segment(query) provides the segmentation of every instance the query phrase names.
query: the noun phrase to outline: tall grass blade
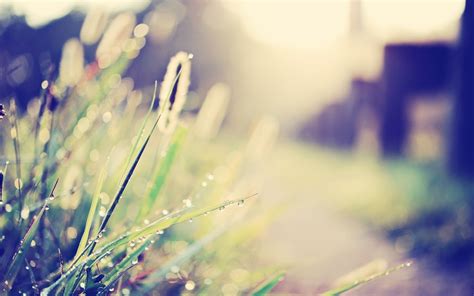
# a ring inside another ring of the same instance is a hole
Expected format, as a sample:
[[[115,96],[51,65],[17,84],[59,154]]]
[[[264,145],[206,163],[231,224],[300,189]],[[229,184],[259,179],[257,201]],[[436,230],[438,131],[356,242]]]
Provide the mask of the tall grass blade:
[[[138,223],[144,219],[150,212],[162,189],[165,184],[168,175],[173,165],[174,160],[178,151],[184,140],[187,133],[187,128],[182,126],[178,126],[177,130],[176,130],[171,144],[169,147],[165,157],[161,161],[161,162],[156,169],[151,180],[151,186],[149,191],[146,195],[146,199],[143,203],[137,216],[136,223]]]
[[[156,100],[157,86],[157,81],[155,81],[153,95],[151,103],[147,113],[142,123],[140,128],[135,142],[130,151],[126,161],[122,175],[121,180],[125,177],[126,171],[129,166],[133,156],[143,135],[144,131],[145,128],[153,109]]]
[[[95,217],[98,204],[99,203],[100,195],[103,185],[105,178],[109,160],[108,158],[100,172],[93,197],[90,207],[86,222],[82,236],[77,250],[74,259],[77,259],[84,249],[86,245],[90,235],[93,221]]]
[[[37,232],[42,217],[47,209],[48,205],[48,200],[47,198],[43,206],[36,216],[32,220],[32,221],[18,247],[12,259],[8,269],[6,272],[2,285],[5,285],[2,289],[3,291],[7,291],[11,290],[12,286],[17,275],[20,269],[24,262],[27,253],[30,247],[31,243]],[[51,192],[50,196],[53,196],[54,190],[56,186],[58,181],[57,180]]]

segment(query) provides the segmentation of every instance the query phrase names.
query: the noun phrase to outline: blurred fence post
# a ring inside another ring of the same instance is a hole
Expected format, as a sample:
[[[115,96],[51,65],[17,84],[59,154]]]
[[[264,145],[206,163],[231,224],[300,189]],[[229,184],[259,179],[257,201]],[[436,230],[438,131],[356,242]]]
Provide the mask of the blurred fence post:
[[[464,177],[474,177],[474,80],[474,1],[470,0],[466,0],[465,9],[462,18],[462,22],[459,42],[457,66],[457,78],[456,93],[452,117],[452,121],[451,140],[449,152],[449,168],[453,174]]]

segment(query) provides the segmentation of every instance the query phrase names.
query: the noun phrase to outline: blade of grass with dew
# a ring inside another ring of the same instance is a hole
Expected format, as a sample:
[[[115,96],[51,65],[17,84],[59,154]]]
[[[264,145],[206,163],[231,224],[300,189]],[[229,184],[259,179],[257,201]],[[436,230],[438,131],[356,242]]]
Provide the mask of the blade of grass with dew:
[[[145,128],[153,109],[156,100],[157,86],[157,81],[155,80],[154,86],[154,90],[152,100],[150,104],[150,106],[146,115],[143,120],[140,128],[135,142],[130,151],[126,161],[125,164],[121,178],[122,181],[125,176],[126,172],[129,166],[133,156],[143,135],[144,131]]]
[[[151,245],[153,241],[151,236],[151,238],[149,238],[143,243],[132,251],[124,258],[109,272],[105,276],[103,281],[107,288],[111,287],[119,278],[123,273],[125,271],[130,269],[130,268],[138,263],[138,256],[144,252]]]
[[[109,158],[108,158],[105,163],[100,172],[93,197],[90,207],[86,222],[82,236],[78,247],[74,259],[78,258],[79,254],[82,252],[86,245],[91,231],[92,225],[96,212],[100,197],[100,194],[102,189],[106,174],[106,170],[108,166]]]
[[[26,252],[28,251],[31,243],[38,229],[39,222],[45,211],[46,206],[46,202],[33,220],[25,235],[21,241],[19,246],[16,251],[12,259],[12,261],[5,275],[3,284],[7,287],[2,288],[3,291],[9,291],[12,287],[15,278],[20,269],[22,264],[23,264]]]
[[[170,260],[158,269],[147,276],[146,280],[142,281],[140,287],[139,292],[145,294],[152,290],[173,266],[178,266],[196,254],[206,246],[217,239],[222,240],[224,239],[232,244],[240,244],[257,236],[265,229],[267,225],[271,223],[284,209],[283,207],[276,207],[271,209],[267,212],[254,218],[250,221],[240,221],[245,218],[245,215],[236,220],[232,220],[211,232],[202,238],[188,246],[188,248]],[[234,226],[233,225],[244,222],[237,229],[229,232],[228,230]],[[228,250],[230,246],[225,245],[220,247],[219,250]],[[206,257],[201,256],[198,258],[202,259]]]
[[[346,285],[332,289],[321,294],[324,296],[337,296],[354,289],[358,287],[366,284],[369,282],[382,277],[387,276],[394,272],[404,268],[410,267],[411,266],[411,262],[407,262],[394,267],[390,268],[383,272],[378,273],[376,274],[362,279]]]
[[[207,245],[213,241],[218,237],[224,233],[231,226],[226,224],[219,228],[197,241],[192,244],[185,250],[174,257],[157,270],[148,275],[146,279],[140,283],[140,287],[139,292],[144,295],[149,292],[157,286],[162,278],[166,277],[165,276],[173,266],[178,266],[196,254],[201,250]]]
[[[19,130],[17,116],[17,112],[16,103],[13,97],[10,101],[10,116],[9,116],[11,127],[11,136],[13,143],[15,155],[15,162],[16,174],[15,187],[17,187],[19,206],[19,222],[21,223],[22,219],[21,218],[21,213],[23,206],[24,201],[22,196],[21,185],[22,187],[21,168],[21,158],[19,136]]]
[[[25,259],[26,254],[30,248],[31,242],[35,236],[39,226],[42,217],[47,209],[48,205],[48,200],[47,198],[43,206],[36,216],[32,220],[32,221],[18,247],[12,259],[4,278],[3,284],[8,291],[12,288],[13,283]],[[59,180],[56,180],[52,190],[50,196],[52,196]]]
[[[124,192],[142,156],[144,151],[147,146],[152,135],[157,126],[160,117],[159,113],[157,117],[154,124],[142,146],[139,151],[134,161],[117,192],[113,200],[111,205],[108,209],[105,216],[100,225],[96,238],[92,242],[89,248],[89,255],[91,255],[98,241],[104,232],[106,227],[109,220]],[[77,279],[73,285],[72,290],[73,292],[79,283],[79,281],[82,276],[82,267],[76,278]],[[78,255],[77,259],[73,260],[72,267],[77,261],[84,253],[83,252]]]
[[[138,223],[143,219],[149,214],[163,187],[165,183],[170,171],[173,166],[173,163],[179,149],[183,143],[186,137],[188,129],[182,126],[178,126],[177,130],[176,130],[171,144],[169,147],[165,157],[161,161],[161,162],[155,171],[151,180],[152,183],[149,191],[146,195],[145,201],[143,202],[135,222]]]
[[[230,200],[211,206],[204,207],[197,209],[193,208],[189,208],[176,212],[172,213],[153,222],[141,229],[125,234],[105,245],[95,252],[92,253],[85,258],[74,263],[69,270],[48,287],[43,290],[45,296],[68,279],[74,273],[79,269],[92,264],[97,261],[98,256],[109,253],[117,248],[127,244],[131,241],[143,237],[147,237],[161,230],[164,230],[176,224],[184,222],[220,210],[222,210],[229,206],[237,205],[246,200],[255,196],[254,194],[240,199]],[[86,247],[84,252],[89,249],[95,243],[91,242]]]
[[[251,293],[251,295],[256,296],[262,296],[266,295],[273,290],[276,285],[282,281],[285,275],[284,271],[279,273],[271,277],[255,288]]]
[[[125,190],[142,156],[144,151],[147,146],[152,135],[157,126],[160,117],[159,115],[154,124],[145,141],[139,151],[133,163],[123,181],[113,200],[111,205],[106,213],[106,214],[100,225],[98,233],[98,238],[105,229],[110,218]],[[90,249],[89,254],[91,254],[96,244],[95,239]]]
[[[72,269],[71,273],[68,274],[66,282],[60,282],[61,285],[57,292],[61,291],[64,286],[64,291],[63,295],[73,295],[79,283],[83,276],[83,270],[87,271],[89,269],[100,260],[105,257],[109,255],[109,252],[97,252],[95,256],[89,261],[81,265],[76,268]],[[44,289],[42,293],[43,296]],[[49,292],[45,294],[46,296]]]
[[[4,166],[3,170],[0,170],[0,205],[2,205],[4,201],[3,200],[3,194],[4,180],[6,176],[8,165],[8,161],[6,161]]]

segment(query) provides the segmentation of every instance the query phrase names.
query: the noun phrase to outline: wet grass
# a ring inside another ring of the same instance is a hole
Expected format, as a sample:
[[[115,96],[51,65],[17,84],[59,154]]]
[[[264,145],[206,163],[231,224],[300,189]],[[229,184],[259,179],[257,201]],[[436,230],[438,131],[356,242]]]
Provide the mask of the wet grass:
[[[259,236],[252,228],[271,220],[275,216],[263,215],[255,222],[257,193],[250,183],[239,181],[247,175],[246,167],[255,147],[249,150],[244,140],[240,146],[217,151],[211,137],[199,137],[203,132],[195,130],[192,119],[183,120],[179,117],[185,104],[190,72],[190,54],[180,53],[173,57],[163,82],[145,90],[134,90],[132,81],[121,76],[139,49],[129,46],[114,60],[102,65],[101,56],[83,69],[66,69],[83,73],[72,83],[60,76],[43,82],[41,95],[30,102],[27,110],[17,110],[14,98],[10,101],[8,113],[2,107],[1,136],[1,186],[2,198],[0,222],[1,250],[0,268],[6,272],[1,275],[1,293],[76,295],[130,294],[221,293],[223,288],[236,293],[250,291],[276,267],[263,268],[251,262],[249,254],[228,251],[238,245],[252,247],[252,240]],[[133,44],[137,39],[129,36],[121,41]],[[230,276],[233,270],[241,270],[237,279]],[[63,58],[79,58],[70,53],[64,53]],[[76,65],[63,60],[64,65]],[[6,170],[8,162],[12,170]]]

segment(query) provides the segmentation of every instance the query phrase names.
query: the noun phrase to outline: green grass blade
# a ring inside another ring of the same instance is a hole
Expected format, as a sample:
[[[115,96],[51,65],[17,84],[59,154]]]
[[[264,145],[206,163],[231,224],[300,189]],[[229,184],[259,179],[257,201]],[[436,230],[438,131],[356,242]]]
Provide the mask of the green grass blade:
[[[15,278],[19,271],[21,267],[24,263],[25,257],[30,247],[32,241],[36,234],[42,217],[46,210],[47,206],[47,202],[45,202],[43,206],[36,216],[33,219],[31,224],[27,230],[16,251],[12,259],[3,281],[2,284],[6,286],[1,290],[7,289],[7,291],[11,290]]]
[[[273,290],[273,289],[278,283],[282,281],[286,273],[282,272],[273,276],[262,283],[262,284],[255,288],[251,295],[256,296],[262,296],[266,295]]]
[[[44,295],[48,295],[50,293],[56,288],[68,280],[71,276],[73,274],[87,266],[91,266],[97,261],[99,256],[106,256],[103,254],[108,254],[114,250],[129,243],[134,240],[152,235],[161,230],[164,230],[176,224],[190,220],[216,211],[225,209],[226,207],[240,204],[244,201],[256,195],[252,195],[242,199],[228,200],[219,204],[198,209],[192,208],[185,209],[177,212],[172,213],[153,222],[141,229],[125,234],[105,245],[95,252],[90,254],[89,256],[79,261],[75,264],[64,274],[51,285],[43,290]],[[85,250],[89,249],[94,242],[85,247]]]
[[[140,294],[146,294],[159,284],[159,283],[171,269],[174,266],[178,266],[190,258],[195,255],[207,245],[212,242],[221,235],[231,226],[227,224],[223,226],[210,233],[204,237],[190,245],[188,248],[174,257],[162,266],[157,270],[147,276],[146,280],[141,282],[140,289]]]
[[[93,221],[95,216],[100,197],[100,195],[103,185],[105,178],[109,159],[108,159],[100,172],[89,211],[84,229],[80,242],[75,255],[73,259],[77,259],[84,249],[86,245],[90,235]]]
[[[170,171],[173,166],[174,160],[180,147],[184,141],[187,134],[187,128],[179,125],[173,137],[172,143],[169,147],[165,157],[164,157],[159,165],[155,171],[151,180],[152,184],[149,191],[146,195],[146,198],[141,207],[136,219],[136,223],[140,223],[150,212],[162,189],[165,183]]]
[[[107,288],[107,289],[113,285],[125,271],[129,270],[132,266],[136,265],[138,261],[138,256],[144,252],[152,243],[152,238],[150,237],[143,243],[138,247],[133,250],[123,259],[109,272],[106,275],[103,281]]]
[[[354,289],[362,285],[364,285],[371,281],[372,281],[381,277],[387,276],[394,272],[407,267],[411,266],[411,262],[407,262],[394,267],[390,268],[383,272],[378,273],[370,276],[353,282],[343,286],[332,289],[323,293],[322,294],[322,295],[327,296],[337,296]]]
[[[151,103],[147,113],[143,120],[140,128],[135,142],[130,151],[126,161],[125,164],[121,178],[122,181],[124,177],[129,166],[131,161],[134,154],[143,135],[146,125],[153,110],[153,106],[154,106],[156,100],[157,86],[157,81],[155,81],[153,95]]]

